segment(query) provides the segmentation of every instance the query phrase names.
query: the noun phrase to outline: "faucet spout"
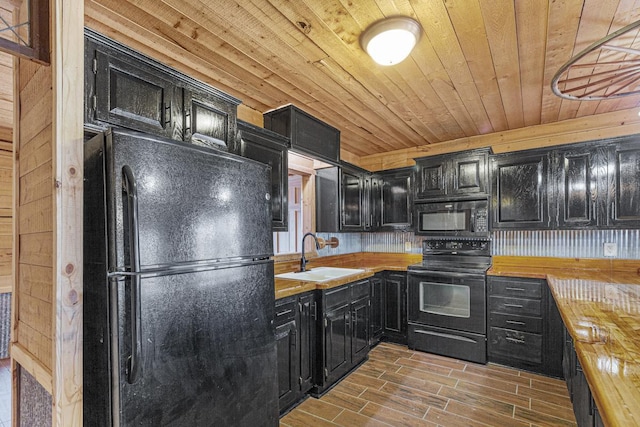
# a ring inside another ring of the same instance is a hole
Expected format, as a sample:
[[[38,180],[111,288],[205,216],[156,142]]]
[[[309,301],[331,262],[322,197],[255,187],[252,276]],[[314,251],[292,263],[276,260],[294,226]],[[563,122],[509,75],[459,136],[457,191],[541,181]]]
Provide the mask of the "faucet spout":
[[[302,272],[306,271],[306,265],[308,261],[305,257],[305,240],[307,236],[311,236],[314,240],[315,241],[316,249],[319,250],[320,246],[317,237],[312,233],[308,232],[303,236],[302,241],[302,250],[300,264],[300,271]]]

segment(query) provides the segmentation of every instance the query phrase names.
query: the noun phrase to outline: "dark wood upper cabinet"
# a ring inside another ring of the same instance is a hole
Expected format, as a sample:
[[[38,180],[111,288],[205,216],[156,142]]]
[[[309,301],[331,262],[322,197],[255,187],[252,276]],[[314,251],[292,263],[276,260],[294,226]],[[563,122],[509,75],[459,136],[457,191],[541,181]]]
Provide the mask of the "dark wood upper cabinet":
[[[183,137],[184,141],[191,141],[194,134],[201,135],[223,141],[231,144],[236,134],[236,111],[237,107],[231,107],[231,105],[216,95],[189,87],[184,89],[183,94],[184,98],[183,133]]]
[[[461,155],[456,155],[452,157],[451,162],[452,167],[451,190],[451,195],[461,196],[481,194],[486,194],[488,177],[487,167],[488,151],[477,152]]]
[[[288,105],[268,112],[264,114],[264,127],[290,138],[290,150],[335,165],[340,165],[340,131],[335,128],[292,105]]]
[[[98,44],[88,43],[86,48],[94,53],[87,58],[90,62],[89,67],[94,70],[95,83],[88,107],[88,121],[98,121],[170,138],[174,137],[176,121],[176,112],[182,109],[182,99],[176,94],[177,89],[174,83],[161,74],[130,57],[105,51]]]
[[[235,144],[229,150],[235,153],[271,166],[271,195],[272,217],[272,231],[287,231],[288,227],[288,164],[287,149],[288,139],[274,132],[238,120],[238,132]]]
[[[607,203],[609,225],[621,228],[636,228],[640,226],[640,138],[634,137],[612,144],[609,149],[609,189]]]
[[[364,230],[364,211],[363,207],[364,197],[364,177],[362,172],[352,170],[343,167],[341,170],[341,189],[340,193],[341,203],[341,230],[346,231],[359,231]]]
[[[488,181],[487,164],[489,149],[479,149],[459,153],[447,154],[416,159],[416,172],[415,195],[416,200],[425,201],[448,199],[479,198],[487,197]]]
[[[556,184],[555,203],[556,212],[555,219],[559,228],[580,228],[598,225],[598,203],[597,198],[600,186],[599,177],[601,176],[599,164],[604,163],[602,153],[597,149],[581,148],[557,151],[554,156],[552,172]]]
[[[100,129],[113,125],[172,139],[218,148],[233,142],[236,132],[237,107],[239,100],[179,72],[93,31],[85,28],[85,124]],[[191,137],[197,133],[204,136],[196,139]]]
[[[435,158],[416,159],[417,168],[416,199],[420,200],[425,199],[438,198],[448,195],[448,189],[446,179],[446,172],[448,169],[448,156],[436,156]]]
[[[493,156],[491,160],[491,188],[492,210],[492,223],[493,229],[527,228],[539,229],[550,228],[549,207],[547,203],[548,191],[549,152],[531,152],[524,154],[520,152]]]
[[[369,176],[369,172],[343,162],[343,166],[318,169],[316,173],[316,231],[321,232],[356,231],[365,231],[365,212],[369,212],[368,200],[365,196],[365,177]]]
[[[412,184],[413,168],[404,168],[383,172],[378,174],[380,184],[379,197],[377,201],[379,204],[379,217],[378,230],[409,230],[412,226],[412,215],[413,199]]]

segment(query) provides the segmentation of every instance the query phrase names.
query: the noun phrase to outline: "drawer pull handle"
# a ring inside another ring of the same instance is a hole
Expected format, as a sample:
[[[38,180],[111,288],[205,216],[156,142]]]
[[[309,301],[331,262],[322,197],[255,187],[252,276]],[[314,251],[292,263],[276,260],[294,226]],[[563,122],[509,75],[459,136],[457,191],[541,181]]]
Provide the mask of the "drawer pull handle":
[[[504,306],[506,307],[519,308],[523,308],[523,305],[517,304],[513,304],[505,303]]]
[[[506,337],[506,340],[509,342],[519,344],[524,344],[526,343],[525,340],[508,337]]]
[[[281,316],[286,315],[293,312],[293,310],[289,309],[287,310],[285,310],[277,313],[276,315],[277,317]]]
[[[507,320],[506,323],[516,325],[524,325],[527,323],[519,321]]]
[[[525,291],[525,289],[523,288],[509,287],[504,288],[507,290],[514,291]]]

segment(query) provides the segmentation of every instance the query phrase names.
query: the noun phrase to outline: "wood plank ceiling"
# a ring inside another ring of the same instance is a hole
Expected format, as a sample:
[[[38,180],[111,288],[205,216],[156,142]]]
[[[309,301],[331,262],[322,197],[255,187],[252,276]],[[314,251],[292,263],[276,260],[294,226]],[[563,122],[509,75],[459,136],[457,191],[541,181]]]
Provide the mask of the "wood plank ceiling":
[[[240,98],[245,105],[261,113],[290,102],[341,130],[342,151],[358,157],[436,143],[637,107],[640,96],[602,101],[570,101],[554,96],[550,89],[550,80],[562,64],[591,43],[640,18],[640,0],[258,0],[85,0],[86,25]],[[422,23],[423,35],[412,55],[398,66],[378,67],[359,47],[359,34],[372,22],[393,15],[408,15]]]

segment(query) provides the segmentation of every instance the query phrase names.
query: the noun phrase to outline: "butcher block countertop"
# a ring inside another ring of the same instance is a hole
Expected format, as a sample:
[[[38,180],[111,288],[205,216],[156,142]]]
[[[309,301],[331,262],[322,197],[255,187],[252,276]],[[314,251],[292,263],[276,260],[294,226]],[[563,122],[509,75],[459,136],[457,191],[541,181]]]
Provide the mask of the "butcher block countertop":
[[[317,289],[328,289],[348,283],[373,276],[377,272],[388,270],[397,271],[406,271],[409,265],[421,262],[422,254],[386,253],[372,253],[368,252],[322,257],[310,258],[306,268],[312,271],[314,267],[326,266],[349,268],[364,269],[364,272],[328,281],[321,282],[303,281],[287,279],[275,278],[275,289],[276,299],[282,298]],[[294,259],[275,260],[274,266],[275,274],[299,271],[299,256]]]
[[[579,279],[563,279],[549,276],[547,280],[564,322],[573,339],[577,355],[603,420],[607,426],[633,426],[640,425],[640,339],[640,286],[632,284],[621,284]]]
[[[494,263],[490,275],[546,278],[563,320],[574,341],[576,353],[601,415],[606,426],[625,426],[640,425],[640,288],[640,260],[589,260],[517,257],[494,257]]]

